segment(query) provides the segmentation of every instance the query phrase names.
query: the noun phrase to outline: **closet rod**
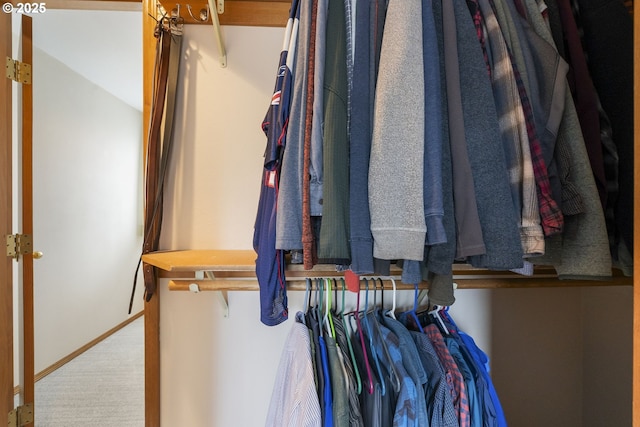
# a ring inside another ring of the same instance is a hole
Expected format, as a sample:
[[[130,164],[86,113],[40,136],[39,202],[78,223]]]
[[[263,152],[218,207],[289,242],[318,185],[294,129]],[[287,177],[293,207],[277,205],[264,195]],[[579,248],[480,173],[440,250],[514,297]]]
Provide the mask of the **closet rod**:
[[[618,286],[627,286],[632,285],[627,278],[617,278],[609,282],[603,282],[587,280],[559,280],[555,278],[530,278],[518,280],[504,278],[500,279],[457,279],[454,275],[454,281],[457,285],[457,289],[499,289],[516,288],[587,287]],[[169,281],[168,286],[169,291],[193,291],[195,285],[198,291],[259,291],[258,282],[254,279],[232,279],[198,280],[176,279]],[[305,280],[287,280],[287,291],[304,291],[306,287]],[[412,290],[416,288],[412,285],[402,283],[396,279],[397,290]],[[430,285],[426,282],[422,282],[417,286],[421,289],[428,289]],[[391,289],[390,282],[385,281],[385,289]],[[361,282],[361,289],[365,290],[365,285]]]

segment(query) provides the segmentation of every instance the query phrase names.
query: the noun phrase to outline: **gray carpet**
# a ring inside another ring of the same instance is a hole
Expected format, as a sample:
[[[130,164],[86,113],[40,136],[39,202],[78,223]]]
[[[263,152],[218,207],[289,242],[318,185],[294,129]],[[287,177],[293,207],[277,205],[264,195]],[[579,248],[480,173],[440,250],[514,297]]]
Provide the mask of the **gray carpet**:
[[[35,427],[73,427],[77,426],[90,427],[135,427],[144,426],[144,322],[142,317],[130,324],[47,376],[36,383],[35,392]]]

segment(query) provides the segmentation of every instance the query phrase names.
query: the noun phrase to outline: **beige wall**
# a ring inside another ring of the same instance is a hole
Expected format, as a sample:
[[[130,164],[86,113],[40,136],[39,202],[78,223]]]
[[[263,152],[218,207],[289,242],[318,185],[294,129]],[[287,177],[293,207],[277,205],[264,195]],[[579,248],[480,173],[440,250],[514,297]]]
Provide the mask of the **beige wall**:
[[[518,427],[553,426],[595,427],[604,425],[631,426],[632,287],[597,288],[501,289],[492,292],[492,333],[493,377],[510,423]]]

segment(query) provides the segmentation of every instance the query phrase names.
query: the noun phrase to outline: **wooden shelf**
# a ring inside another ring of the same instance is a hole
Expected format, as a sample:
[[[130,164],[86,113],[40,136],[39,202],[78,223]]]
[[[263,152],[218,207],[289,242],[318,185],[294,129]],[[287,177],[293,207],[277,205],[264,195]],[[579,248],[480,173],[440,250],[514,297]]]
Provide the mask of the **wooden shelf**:
[[[256,256],[254,250],[179,250],[175,251],[163,251],[146,254],[141,257],[143,261],[168,272],[195,271],[253,271],[255,268],[255,260]]]
[[[259,290],[255,272],[256,253],[252,250],[178,250],[149,253],[142,256],[143,262],[162,269],[160,277],[171,279],[169,283],[169,290],[193,290],[193,284],[200,291],[255,291]],[[493,271],[474,268],[465,264],[456,264],[453,268],[453,278],[459,289],[533,288],[544,287],[566,287],[632,285],[632,278],[623,276],[616,269],[612,278],[605,281],[583,280],[559,280],[552,267],[537,267],[533,276],[524,276],[506,271]],[[288,290],[305,290],[305,278],[342,278],[344,273],[336,271],[334,265],[317,265],[311,270],[305,270],[302,265],[288,265],[286,273]],[[391,278],[396,280],[397,289],[414,289],[414,286],[400,283],[401,269],[392,265],[391,276],[382,278],[388,283]],[[422,289],[428,288],[428,284],[424,281],[418,285]]]

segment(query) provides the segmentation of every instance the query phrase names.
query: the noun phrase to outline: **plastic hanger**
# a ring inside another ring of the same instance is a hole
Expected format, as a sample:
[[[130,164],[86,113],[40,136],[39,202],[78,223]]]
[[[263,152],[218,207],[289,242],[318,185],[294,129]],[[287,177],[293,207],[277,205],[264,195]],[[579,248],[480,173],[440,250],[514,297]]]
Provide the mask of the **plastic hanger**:
[[[369,361],[366,347],[364,339],[364,336],[359,314],[360,310],[360,292],[358,292],[357,297],[356,310],[353,317],[354,317],[357,325],[357,333],[359,337],[364,359],[366,371],[368,382],[368,393],[373,395],[374,389],[374,385],[372,377],[371,367]]]
[[[345,303],[346,285],[344,279],[341,279],[342,285],[342,302],[340,314],[340,320],[341,320],[346,333],[346,339],[350,357],[356,379],[357,385],[357,393],[360,394],[362,390],[362,382],[359,370],[356,361],[351,340],[351,332],[350,327],[348,323],[345,318]]]
[[[332,295],[331,288],[331,279],[324,279],[324,282],[327,287],[326,293],[327,295],[327,299],[325,315],[325,323],[328,331],[331,337],[335,339],[336,335],[333,321],[333,317],[331,314],[332,303],[331,296]]]
[[[391,309],[386,311],[384,314],[387,315],[395,320],[397,320],[395,315],[396,305],[396,293],[397,289],[395,279],[391,278],[389,278],[392,284],[392,307]],[[383,279],[378,279],[381,280]]]
[[[377,291],[377,287],[374,280],[374,303],[373,312],[370,316],[372,320],[371,322],[372,326],[380,341],[384,356],[390,369],[389,376],[394,389],[397,393],[400,389],[401,385],[400,375],[392,358],[387,343],[381,330],[378,316],[376,313],[382,313],[384,309],[383,303],[383,298],[381,297],[381,305],[379,310],[375,304]],[[381,295],[384,295],[384,285],[381,278],[377,280],[380,284]]]
[[[438,305],[434,305],[432,310],[428,311],[430,318],[434,320],[436,324],[443,334],[448,335],[449,333],[448,329],[445,324],[441,316],[440,315],[440,311],[445,307]]]
[[[306,278],[305,283],[306,284],[305,289],[305,294],[304,299],[307,303],[306,309],[305,310],[305,314],[308,313],[311,307],[311,293],[312,283],[310,278]]]
[[[382,379],[383,379],[382,371],[379,360],[376,353],[373,342],[373,333],[371,325],[369,321],[369,316],[367,316],[369,308],[368,302],[369,294],[369,284],[368,279],[364,278],[365,284],[365,308],[363,312],[363,321],[365,325],[367,331],[369,346],[371,350],[371,354],[378,376],[381,380],[380,382],[381,386],[381,392],[382,396],[386,396],[386,387],[385,383]]]
[[[316,317],[316,319],[320,325],[319,330],[319,335],[322,339],[324,336],[324,330],[322,322],[323,322],[322,306],[323,304],[323,287],[321,283],[320,279],[316,279],[316,304],[314,310]]]
[[[409,316],[410,314],[416,324],[416,326],[419,330],[420,332],[424,333],[424,329],[418,317],[417,313],[418,299],[419,291],[418,286],[419,288],[418,283],[415,283],[414,300],[414,304],[413,309],[409,311]]]

